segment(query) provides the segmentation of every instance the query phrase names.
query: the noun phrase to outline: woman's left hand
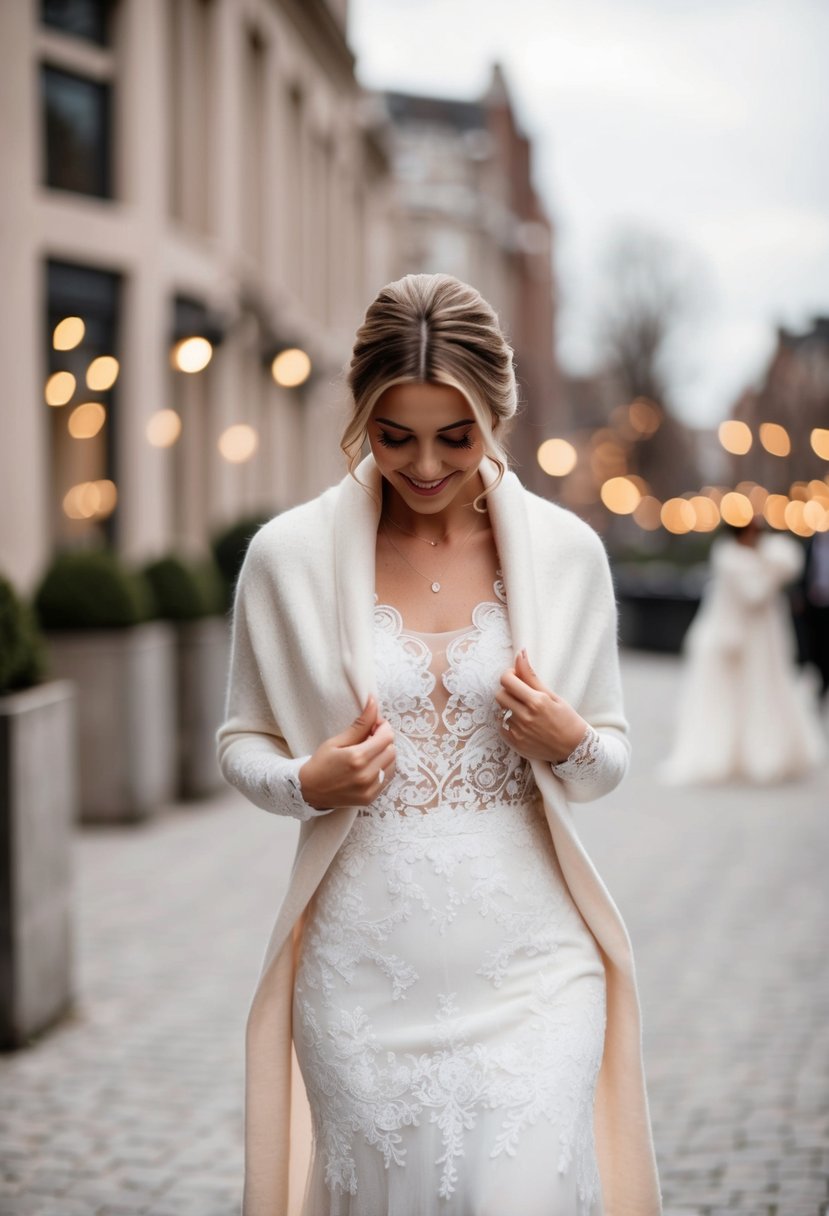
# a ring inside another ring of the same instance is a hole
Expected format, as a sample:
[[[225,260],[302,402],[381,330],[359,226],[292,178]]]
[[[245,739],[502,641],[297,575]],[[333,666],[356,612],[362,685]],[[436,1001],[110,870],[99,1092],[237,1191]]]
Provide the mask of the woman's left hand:
[[[506,722],[501,721],[501,732],[515,750],[526,759],[534,759],[556,764],[566,759],[582,740],[589,725],[570,704],[543,684],[529,663],[525,649],[516,658],[515,666],[505,671],[501,677],[501,689],[496,695],[496,701],[503,711],[511,711]]]

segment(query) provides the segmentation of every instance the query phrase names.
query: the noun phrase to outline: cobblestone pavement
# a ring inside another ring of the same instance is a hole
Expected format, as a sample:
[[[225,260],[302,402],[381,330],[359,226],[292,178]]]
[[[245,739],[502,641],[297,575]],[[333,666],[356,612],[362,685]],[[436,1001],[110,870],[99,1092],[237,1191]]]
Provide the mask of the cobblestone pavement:
[[[666,744],[677,673],[675,659],[626,655],[625,682],[636,750],[632,773],[608,799],[574,808],[589,849],[625,916],[634,941],[644,1009],[646,1064],[667,1216],[824,1216],[829,1210],[829,984],[825,938],[829,919],[829,772],[777,790],[674,791],[658,788],[650,774]],[[77,1000],[71,1017],[27,1049],[0,1058],[0,1216],[234,1216],[240,1209],[244,1021],[270,926],[290,865],[297,827],[261,813],[231,790],[204,804],[174,807],[150,824],[126,829],[83,829],[75,835]]]

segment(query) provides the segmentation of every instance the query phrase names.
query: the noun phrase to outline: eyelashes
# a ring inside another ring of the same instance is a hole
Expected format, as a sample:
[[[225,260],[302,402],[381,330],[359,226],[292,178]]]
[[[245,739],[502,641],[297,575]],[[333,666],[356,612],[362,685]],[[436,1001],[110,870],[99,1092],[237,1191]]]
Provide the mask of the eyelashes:
[[[398,448],[403,446],[411,440],[412,436],[408,436],[401,439],[395,439],[387,432],[380,429],[378,434],[379,442],[384,446],[388,448]],[[470,432],[466,432],[461,439],[453,440],[441,435],[441,442],[452,448],[459,449],[468,449],[472,447],[472,441],[470,437]]]

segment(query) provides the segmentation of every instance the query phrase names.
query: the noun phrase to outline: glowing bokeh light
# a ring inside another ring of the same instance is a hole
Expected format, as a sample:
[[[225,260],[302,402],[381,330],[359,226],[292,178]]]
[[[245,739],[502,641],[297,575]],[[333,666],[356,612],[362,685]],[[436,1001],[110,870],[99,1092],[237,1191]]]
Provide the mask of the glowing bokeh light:
[[[805,515],[807,504],[800,500],[793,499],[787,504],[784,514],[786,527],[795,534],[804,537],[811,536],[815,530],[806,520]]]
[[[781,424],[765,422],[760,425],[759,432],[760,441],[765,450],[771,454],[780,457],[788,456],[791,451],[791,442],[787,431]]]
[[[280,352],[272,361],[271,368],[273,378],[277,384],[283,387],[297,387],[306,381],[310,375],[312,366],[310,357],[305,351],[299,348],[290,348]]]
[[[74,375],[67,371],[58,371],[49,376],[45,388],[45,400],[47,405],[55,407],[62,406],[68,403],[71,399],[76,387],[76,381]]]
[[[717,506],[721,502],[723,495],[727,492],[725,488],[717,486],[709,486],[707,485],[702,487],[701,494],[710,498]]]
[[[600,494],[602,502],[612,512],[618,514],[633,514],[642,497],[641,493],[637,486],[626,477],[618,476],[609,479],[602,484]]]
[[[733,455],[742,455],[747,453],[752,445],[752,436],[751,431],[747,424],[737,420],[727,420],[720,423],[718,430],[719,441],[724,449]]]
[[[80,317],[70,316],[61,320],[56,326],[53,332],[52,342],[54,349],[64,351],[73,349],[79,345],[85,335],[85,323]]]
[[[192,336],[180,340],[174,346],[171,352],[171,362],[176,369],[186,374],[195,374],[205,369],[212,359],[213,347],[207,339],[199,336]]]
[[[655,496],[645,494],[637,505],[633,513],[633,518],[637,525],[645,530],[652,531],[658,529],[661,525],[661,503]]]
[[[117,492],[113,482],[106,480],[79,483],[69,489],[63,499],[62,508],[68,518],[79,520],[104,517],[112,512],[117,500]]]
[[[755,512],[750,499],[745,495],[734,490],[724,495],[719,505],[719,510],[724,522],[739,527],[746,526],[754,517]]]
[[[86,373],[86,386],[95,391],[105,391],[112,387],[119,374],[119,364],[117,359],[112,356],[104,355],[96,358],[90,363]]]
[[[666,501],[661,508],[661,521],[666,530],[675,534],[683,534],[693,530],[696,520],[696,513],[694,508],[688,500],[681,498],[675,497]]]
[[[218,446],[221,456],[231,463],[242,463],[250,459],[258,448],[258,435],[254,428],[247,424],[237,424],[229,427],[223,432],[218,441]]]
[[[717,528],[720,522],[720,514],[717,506],[709,497],[702,495],[695,495],[689,501],[694,511],[695,516],[694,531],[703,532],[710,532]]]
[[[822,531],[826,530],[825,522],[827,515],[827,510],[821,502],[815,499],[812,499],[803,505],[803,519],[805,524],[815,531]]]
[[[785,512],[790,500],[785,495],[777,494],[768,494],[762,509],[762,514],[771,527],[781,530],[786,529]]]
[[[661,424],[662,412],[655,403],[644,397],[637,397],[630,405],[628,409],[628,420],[632,428],[644,438],[654,434]]]
[[[156,411],[148,420],[145,430],[146,438],[151,445],[158,448],[166,448],[172,446],[178,439],[182,430],[181,418],[175,410],[167,408]]]
[[[756,515],[762,512],[766,501],[769,495],[769,491],[764,487],[759,485],[755,485],[748,494],[748,496]]]
[[[118,497],[115,483],[110,480],[102,479],[94,483],[97,488],[99,496],[99,506],[97,514],[99,518],[111,514],[116,505]]]
[[[577,461],[577,453],[575,447],[566,440],[559,438],[551,438],[544,441],[538,448],[537,457],[538,463],[544,472],[551,476],[558,477],[566,476],[575,468]]]
[[[104,406],[97,402],[89,402],[77,406],[72,412],[68,420],[68,429],[71,436],[78,439],[84,439],[91,438],[98,434],[106,421],[106,411]]]
[[[825,460],[829,461],[829,429],[823,428],[814,428],[811,432],[810,437],[810,441],[812,448],[819,457]]]

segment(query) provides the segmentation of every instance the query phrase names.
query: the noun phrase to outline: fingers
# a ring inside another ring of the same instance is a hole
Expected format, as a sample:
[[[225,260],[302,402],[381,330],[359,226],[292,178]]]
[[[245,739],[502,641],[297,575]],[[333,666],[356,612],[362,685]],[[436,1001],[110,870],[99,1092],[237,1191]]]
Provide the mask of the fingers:
[[[517,654],[514,669],[519,678],[536,691],[550,693],[538,676],[529,661],[527,654],[526,647]]]
[[[357,748],[351,748],[351,759],[354,766],[353,786],[357,794],[357,801],[363,805],[369,805],[387,785],[395,770],[395,747],[389,743],[382,751],[369,758],[364,757],[358,761],[355,755]]]
[[[370,695],[360,714],[345,730],[335,737],[335,745],[343,747],[358,744],[372,735],[376,728],[378,717],[378,705],[375,697]]]
[[[501,675],[501,681],[502,690],[509,694],[512,698],[522,704],[529,706],[535,703],[538,699],[543,694],[530,686],[510,668]]]
[[[350,747],[352,758],[358,764],[377,762],[378,758],[389,746],[393,746],[394,740],[394,732],[388,721],[382,720],[378,725],[375,731],[364,740]]]

